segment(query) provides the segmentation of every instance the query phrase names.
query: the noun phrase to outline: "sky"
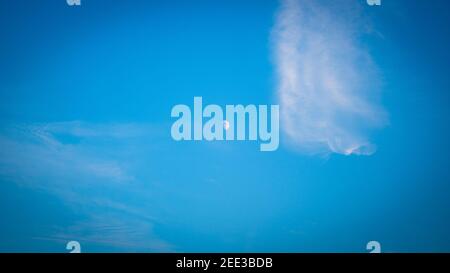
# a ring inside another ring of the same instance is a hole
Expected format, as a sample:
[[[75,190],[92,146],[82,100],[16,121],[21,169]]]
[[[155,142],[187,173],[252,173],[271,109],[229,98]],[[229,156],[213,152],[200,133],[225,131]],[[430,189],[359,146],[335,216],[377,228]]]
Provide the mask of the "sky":
[[[202,1],[82,0],[80,6],[70,6],[63,0],[42,1],[0,0],[0,252],[67,252],[66,242],[79,241],[82,252],[365,252],[368,241],[379,241],[382,252],[450,252],[450,171],[448,167],[450,130],[450,50],[450,5],[449,1],[383,0],[380,6],[370,6],[363,0]],[[178,104],[193,105],[194,97],[202,96],[204,104],[280,105],[280,146],[275,152],[261,152],[256,141],[174,141],[171,136],[171,108]]]

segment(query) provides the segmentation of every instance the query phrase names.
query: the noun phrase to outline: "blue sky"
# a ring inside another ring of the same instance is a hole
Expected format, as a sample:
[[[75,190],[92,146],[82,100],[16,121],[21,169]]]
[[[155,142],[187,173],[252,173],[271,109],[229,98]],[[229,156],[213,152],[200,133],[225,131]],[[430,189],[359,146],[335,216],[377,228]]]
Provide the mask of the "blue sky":
[[[82,0],[81,7],[70,7],[63,1],[0,1],[0,252],[67,252],[64,245],[71,240],[79,241],[84,252],[366,252],[366,242],[378,240],[384,252],[450,252],[449,116],[450,58],[449,2],[444,0],[428,1],[385,0],[380,7],[370,7],[363,0],[345,1],[120,1]],[[170,135],[172,107],[177,104],[192,105],[194,96],[202,96],[205,104],[280,104],[280,148],[275,152],[260,152],[258,142],[174,142]]]

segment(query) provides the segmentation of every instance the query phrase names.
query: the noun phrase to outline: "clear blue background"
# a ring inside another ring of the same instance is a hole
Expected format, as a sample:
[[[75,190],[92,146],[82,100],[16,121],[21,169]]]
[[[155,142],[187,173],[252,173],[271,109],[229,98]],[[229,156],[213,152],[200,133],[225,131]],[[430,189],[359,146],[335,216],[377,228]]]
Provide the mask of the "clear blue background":
[[[372,136],[379,150],[369,157],[332,155],[327,158],[304,156],[283,146],[275,153],[260,153],[258,143],[176,143],[170,139],[170,110],[174,104],[192,104],[193,96],[203,96],[204,104],[274,104],[275,75],[271,52],[270,34],[279,5],[277,1],[116,1],[82,0],[82,7],[70,7],[63,1],[0,1],[0,126],[4,136],[17,138],[9,129],[17,124],[43,124],[68,121],[81,121],[91,124],[127,123],[152,124],[158,133],[156,137],[122,140],[58,136],[60,142],[75,149],[81,145],[103,159],[113,158],[134,177],[130,181],[109,183],[107,178],[78,177],[76,172],[60,175],[54,168],[44,169],[33,161],[25,162],[27,173],[21,168],[0,172],[0,252],[66,252],[65,242],[78,239],[84,252],[109,251],[250,252],[364,252],[367,241],[378,240],[385,252],[413,252],[450,251],[449,91],[450,85],[450,3],[446,1],[382,1],[382,7],[369,7],[361,0],[364,15],[370,18],[384,38],[369,38],[365,41],[383,77],[383,105],[389,114],[389,125]],[[0,169],[8,168],[7,161],[17,157],[17,151],[2,142]],[[22,148],[29,157],[35,152]]]

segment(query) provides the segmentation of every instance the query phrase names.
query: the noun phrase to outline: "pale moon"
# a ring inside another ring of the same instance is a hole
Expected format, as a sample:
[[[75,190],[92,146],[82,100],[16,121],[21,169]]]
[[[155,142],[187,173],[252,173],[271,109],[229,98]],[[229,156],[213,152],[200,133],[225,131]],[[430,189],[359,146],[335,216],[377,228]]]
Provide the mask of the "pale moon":
[[[230,124],[226,119],[223,123],[224,129],[227,130],[229,129],[230,125]]]

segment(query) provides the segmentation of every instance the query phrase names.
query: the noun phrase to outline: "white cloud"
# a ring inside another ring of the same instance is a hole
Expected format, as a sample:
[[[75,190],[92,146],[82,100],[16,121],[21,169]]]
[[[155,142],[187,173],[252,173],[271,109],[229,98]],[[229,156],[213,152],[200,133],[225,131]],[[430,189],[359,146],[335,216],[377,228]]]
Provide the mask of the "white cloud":
[[[135,177],[135,167],[129,159],[140,155],[135,152],[144,148],[141,144],[157,139],[161,129],[156,126],[146,124],[126,123],[100,124],[75,121],[69,122],[12,125],[0,127],[0,178],[34,189],[46,191],[58,197],[78,216],[84,219],[68,225],[62,220],[63,225],[51,229],[52,234],[44,234],[39,239],[65,242],[72,240],[118,248],[130,251],[172,251],[173,246],[158,237],[154,231],[154,226],[160,222],[153,215],[152,205],[148,201],[146,189]],[[89,252],[89,248],[83,250]]]
[[[385,123],[385,115],[379,103],[379,77],[368,53],[360,44],[358,40],[365,23],[360,17],[357,2],[346,1],[294,0],[284,0],[278,14],[272,36],[278,80],[277,94],[280,106],[281,127],[289,143],[299,151],[314,154],[321,153],[358,154],[369,155],[375,152],[375,145],[369,142],[368,137],[370,130]]]
[[[102,179],[106,181],[121,182],[130,181],[134,178],[127,173],[126,166],[120,162],[119,158],[111,158],[111,152],[97,148],[95,144],[82,142],[93,138],[93,134],[96,130],[99,134],[108,135],[107,126],[101,125],[95,130],[95,125],[90,124],[87,129],[80,125],[76,127],[86,132],[90,130],[92,134],[78,134],[73,128],[73,123],[57,123],[35,124],[18,125],[4,128],[0,135],[0,175],[13,177],[16,179],[20,177],[26,184],[36,183],[32,186],[52,187],[56,185],[45,185],[52,181],[60,183],[73,183],[73,177],[77,177],[76,184],[92,181],[92,179]],[[64,139],[69,137],[80,137],[82,143],[77,144],[65,143]],[[47,181],[39,186],[39,180]],[[113,136],[117,137],[118,133],[114,132]],[[48,177],[54,177],[49,181]]]
[[[89,123],[81,121],[67,121],[65,122],[58,122],[39,124],[35,124],[34,127],[55,134],[66,134],[78,137],[105,137],[122,139],[127,138],[139,137],[151,135],[155,135],[158,128],[149,124],[129,123]]]
[[[137,217],[132,217],[115,212],[111,213],[104,213],[100,215],[96,214],[89,215],[87,219],[77,222],[70,226],[62,228],[57,227],[53,235],[49,237],[41,237],[36,239],[55,241],[66,243],[72,240],[76,240],[80,242],[82,246],[81,248],[82,252],[93,252],[88,248],[83,247],[83,244],[88,243],[110,247],[114,247],[120,249],[120,251],[139,252],[174,252],[174,246],[167,242],[158,238],[155,234],[153,222]]]

